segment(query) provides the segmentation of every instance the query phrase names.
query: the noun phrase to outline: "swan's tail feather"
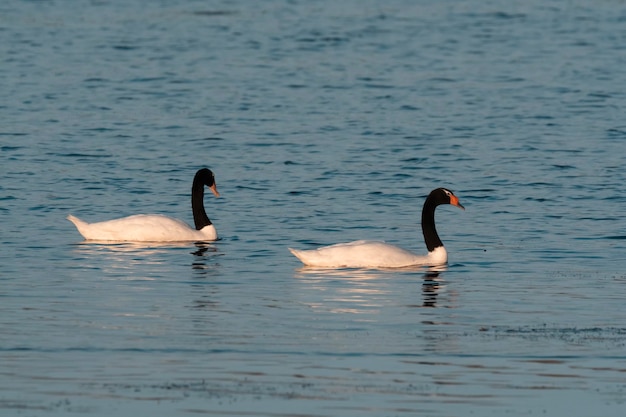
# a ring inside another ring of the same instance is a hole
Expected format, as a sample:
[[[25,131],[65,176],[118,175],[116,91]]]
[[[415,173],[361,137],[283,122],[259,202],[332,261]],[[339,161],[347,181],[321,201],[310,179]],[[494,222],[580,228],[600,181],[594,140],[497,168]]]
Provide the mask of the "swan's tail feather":
[[[304,257],[305,254],[304,251],[297,250],[292,248],[288,248],[289,251],[304,264],[307,265],[308,263],[308,259],[307,261]]]
[[[87,228],[89,225],[88,223],[70,214],[66,217],[67,219],[68,220],[74,224],[78,231],[83,237],[87,239]]]
[[[67,216],[66,219],[73,223],[76,227],[82,226],[83,225],[87,223],[78,218],[70,214],[70,215]]]

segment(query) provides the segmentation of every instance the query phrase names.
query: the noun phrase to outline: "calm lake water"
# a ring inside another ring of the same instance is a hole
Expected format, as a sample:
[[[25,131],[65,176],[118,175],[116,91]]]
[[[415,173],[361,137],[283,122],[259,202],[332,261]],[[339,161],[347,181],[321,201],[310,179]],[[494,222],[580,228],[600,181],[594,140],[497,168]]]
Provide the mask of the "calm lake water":
[[[626,118],[626,4],[622,1],[263,1],[8,1],[0,5],[0,115],[0,414],[8,416],[193,416],[197,415],[236,416],[623,416],[626,409]],[[437,211],[438,230],[449,252],[449,266],[442,270],[313,270],[304,268],[286,247],[306,248],[363,238],[384,240],[425,254],[419,223],[424,196],[440,185],[454,190],[467,210],[444,206]],[[65,216],[70,213],[93,222],[140,213],[164,213],[192,223],[189,193],[194,172],[203,166],[213,169],[222,198],[204,198],[222,240],[211,244],[147,245],[85,243]]]

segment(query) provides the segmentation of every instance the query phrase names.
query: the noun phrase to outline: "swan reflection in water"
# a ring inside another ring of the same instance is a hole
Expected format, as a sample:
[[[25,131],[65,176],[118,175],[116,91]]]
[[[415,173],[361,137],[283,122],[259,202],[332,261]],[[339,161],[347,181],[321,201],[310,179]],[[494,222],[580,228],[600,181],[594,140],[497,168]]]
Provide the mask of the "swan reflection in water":
[[[217,264],[211,262],[207,262],[213,257],[221,255],[218,250],[216,246],[207,243],[201,242],[197,242],[195,245],[195,249],[191,253],[194,257],[192,264],[192,269],[199,272],[211,270],[215,268]]]
[[[84,266],[92,268],[99,267],[105,272],[110,272],[126,270],[131,270],[135,271],[138,266],[148,267],[153,266],[157,267],[170,264],[166,259],[175,251],[188,251],[193,256],[192,269],[201,271],[212,270],[216,264],[212,261],[213,257],[221,255],[215,245],[207,242],[123,242],[97,241],[84,241],[73,245],[74,252],[80,256]]]
[[[443,281],[440,277],[441,272],[446,269],[444,267],[433,267],[425,271],[423,280],[422,287],[423,302],[422,307],[429,307],[433,308],[437,307],[437,301],[440,291],[443,287]]]
[[[405,275],[415,273],[422,275],[421,290],[423,301],[421,305],[407,304],[408,307],[425,307],[432,308],[436,307],[440,291],[445,287],[441,274],[447,269],[446,265],[428,268],[420,267],[371,270],[373,269],[325,269],[306,267],[296,270],[295,278],[306,282],[309,288],[316,291],[320,298],[309,301],[308,305],[317,310],[324,310],[336,313],[375,313],[387,306],[398,306],[395,292],[399,289],[393,284],[393,280],[398,278],[399,274]]]

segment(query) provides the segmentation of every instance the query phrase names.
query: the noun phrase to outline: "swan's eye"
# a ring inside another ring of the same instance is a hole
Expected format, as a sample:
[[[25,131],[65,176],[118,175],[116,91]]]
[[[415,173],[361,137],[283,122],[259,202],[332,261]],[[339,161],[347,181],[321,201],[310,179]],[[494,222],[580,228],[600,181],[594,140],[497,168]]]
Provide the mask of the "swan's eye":
[[[444,191],[445,193],[448,197],[452,195],[452,194],[449,190],[445,190],[444,188]]]

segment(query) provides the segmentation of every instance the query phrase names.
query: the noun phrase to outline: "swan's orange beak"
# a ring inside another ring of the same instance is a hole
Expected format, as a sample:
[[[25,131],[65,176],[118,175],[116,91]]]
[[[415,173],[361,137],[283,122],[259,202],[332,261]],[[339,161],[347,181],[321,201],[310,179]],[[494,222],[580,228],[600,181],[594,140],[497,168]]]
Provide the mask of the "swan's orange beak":
[[[465,210],[464,206],[460,203],[458,197],[454,196],[456,195],[451,195],[450,198],[450,203],[451,205],[456,206],[464,210]]]
[[[209,187],[212,192],[216,197],[220,197],[220,195],[217,189],[217,187],[215,183],[213,185]]]

